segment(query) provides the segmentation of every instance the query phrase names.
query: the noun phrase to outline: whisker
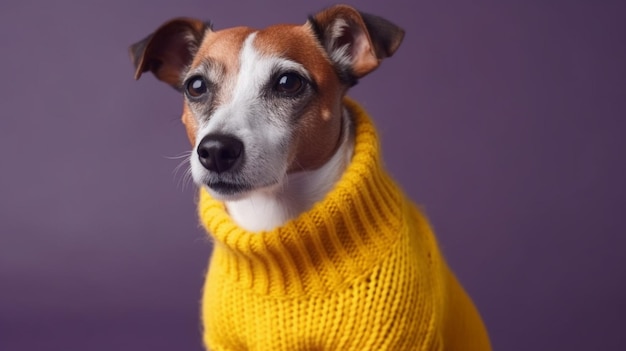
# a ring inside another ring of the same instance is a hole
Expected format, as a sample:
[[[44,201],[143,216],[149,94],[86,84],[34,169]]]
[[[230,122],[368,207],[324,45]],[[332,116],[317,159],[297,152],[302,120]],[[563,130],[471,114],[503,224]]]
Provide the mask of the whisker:
[[[174,168],[173,173],[176,176],[181,169],[182,168],[187,165],[188,165],[189,160],[188,159],[184,159],[186,160],[183,160]]]
[[[178,159],[189,158],[191,155],[193,151],[189,150],[190,151],[186,151],[178,155],[174,156],[163,156],[167,159],[174,160]]]
[[[189,161],[192,153],[191,151],[187,151],[177,156],[169,157],[165,157],[172,160],[181,160],[181,162],[174,168],[173,173],[174,178],[179,180],[176,181],[177,187],[180,187],[182,191],[185,191],[187,186],[191,183],[192,179],[191,167]],[[181,177],[179,176],[182,169],[184,169]]]
[[[191,169],[192,168],[188,167],[185,172],[183,178],[183,182],[182,187],[183,191],[185,191],[187,186],[191,185],[193,182],[192,174]]]
[[[299,167],[300,170],[304,171],[305,169],[305,167],[300,164],[300,161],[299,163],[297,158],[293,160],[295,161],[294,162],[297,167]]]

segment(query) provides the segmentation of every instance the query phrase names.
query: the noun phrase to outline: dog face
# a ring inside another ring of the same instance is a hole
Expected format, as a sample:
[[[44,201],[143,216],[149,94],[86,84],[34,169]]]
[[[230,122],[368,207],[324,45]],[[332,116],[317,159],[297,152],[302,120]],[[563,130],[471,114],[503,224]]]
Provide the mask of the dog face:
[[[252,190],[279,186],[288,171],[315,168],[332,155],[339,138],[341,124],[333,116],[339,115],[339,111],[332,111],[340,105],[342,87],[328,60],[324,60],[323,53],[305,27],[297,26],[269,27],[262,31],[253,31],[247,28],[236,28],[208,34],[185,77],[183,84],[189,116],[184,119],[193,121],[195,126],[187,126],[188,132],[193,136],[197,156],[191,158],[192,175],[197,183],[207,185],[216,196],[240,195]],[[317,135],[320,139],[311,141],[308,135]],[[288,31],[289,37],[280,34]]]
[[[342,99],[348,88],[356,83],[357,79],[374,70],[382,59],[392,55],[400,44],[404,31],[382,18],[360,13],[349,6],[335,6],[312,17],[303,25],[276,25],[260,30],[243,27],[214,31],[209,24],[194,19],[175,19],[165,24],[150,36],[131,47],[131,54],[136,67],[136,79],[145,71],[152,71],[156,77],[182,91],[185,100],[182,119],[193,149],[190,161],[193,179],[199,185],[206,186],[213,197],[225,200],[238,199],[251,192],[280,187],[288,173],[318,169],[333,155],[341,139],[342,123]]]

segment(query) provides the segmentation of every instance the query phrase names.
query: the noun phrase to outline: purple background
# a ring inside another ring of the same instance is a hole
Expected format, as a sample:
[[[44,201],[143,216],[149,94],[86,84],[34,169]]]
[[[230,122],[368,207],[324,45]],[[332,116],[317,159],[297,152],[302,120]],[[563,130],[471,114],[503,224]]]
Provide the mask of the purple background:
[[[450,263],[481,310],[496,350],[625,350],[626,280],[626,188],[626,25],[623,1],[371,1],[350,1],[362,10],[388,17],[408,31],[398,54],[355,88],[351,95],[361,101],[374,117],[380,129],[387,166],[411,197],[425,206]],[[173,172],[181,160],[170,159],[190,149],[179,120],[182,98],[150,75],[134,83],[127,48],[169,18],[182,15],[211,19],[218,29],[243,24],[258,27],[280,22],[298,23],[331,2],[146,0],[142,1],[49,1],[2,0],[0,11],[0,350],[200,350],[199,297],[211,245],[197,225],[191,185],[182,185],[182,172]]]

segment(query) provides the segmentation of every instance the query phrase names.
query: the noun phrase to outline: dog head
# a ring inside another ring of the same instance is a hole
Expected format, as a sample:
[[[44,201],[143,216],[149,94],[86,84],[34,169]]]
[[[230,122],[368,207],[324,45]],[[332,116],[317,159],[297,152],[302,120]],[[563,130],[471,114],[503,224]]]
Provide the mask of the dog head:
[[[404,31],[385,19],[360,12],[349,6],[337,5],[312,16],[304,25],[276,25],[260,30],[242,27],[214,31],[209,23],[189,18],[178,18],[165,23],[145,39],[131,46],[131,57],[136,68],[135,79],[148,71],[184,94],[184,103],[182,120],[193,149],[190,160],[194,182],[207,188],[214,198],[228,200],[240,198],[251,192],[280,186],[288,173],[317,169],[333,155],[341,139],[342,127],[342,100],[348,88],[356,84],[357,80],[377,68],[381,61],[395,52],[403,39]]]

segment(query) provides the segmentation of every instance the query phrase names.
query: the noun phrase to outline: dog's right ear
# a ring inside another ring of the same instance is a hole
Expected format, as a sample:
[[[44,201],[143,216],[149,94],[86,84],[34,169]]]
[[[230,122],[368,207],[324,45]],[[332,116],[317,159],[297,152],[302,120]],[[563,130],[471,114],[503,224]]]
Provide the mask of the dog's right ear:
[[[211,30],[210,24],[199,20],[188,18],[177,18],[163,24],[153,33],[144,39],[130,46],[130,55],[135,68],[135,79],[139,79],[143,72],[150,71],[160,80],[165,82],[179,90],[181,86],[181,77],[184,71],[192,61],[206,33]]]

